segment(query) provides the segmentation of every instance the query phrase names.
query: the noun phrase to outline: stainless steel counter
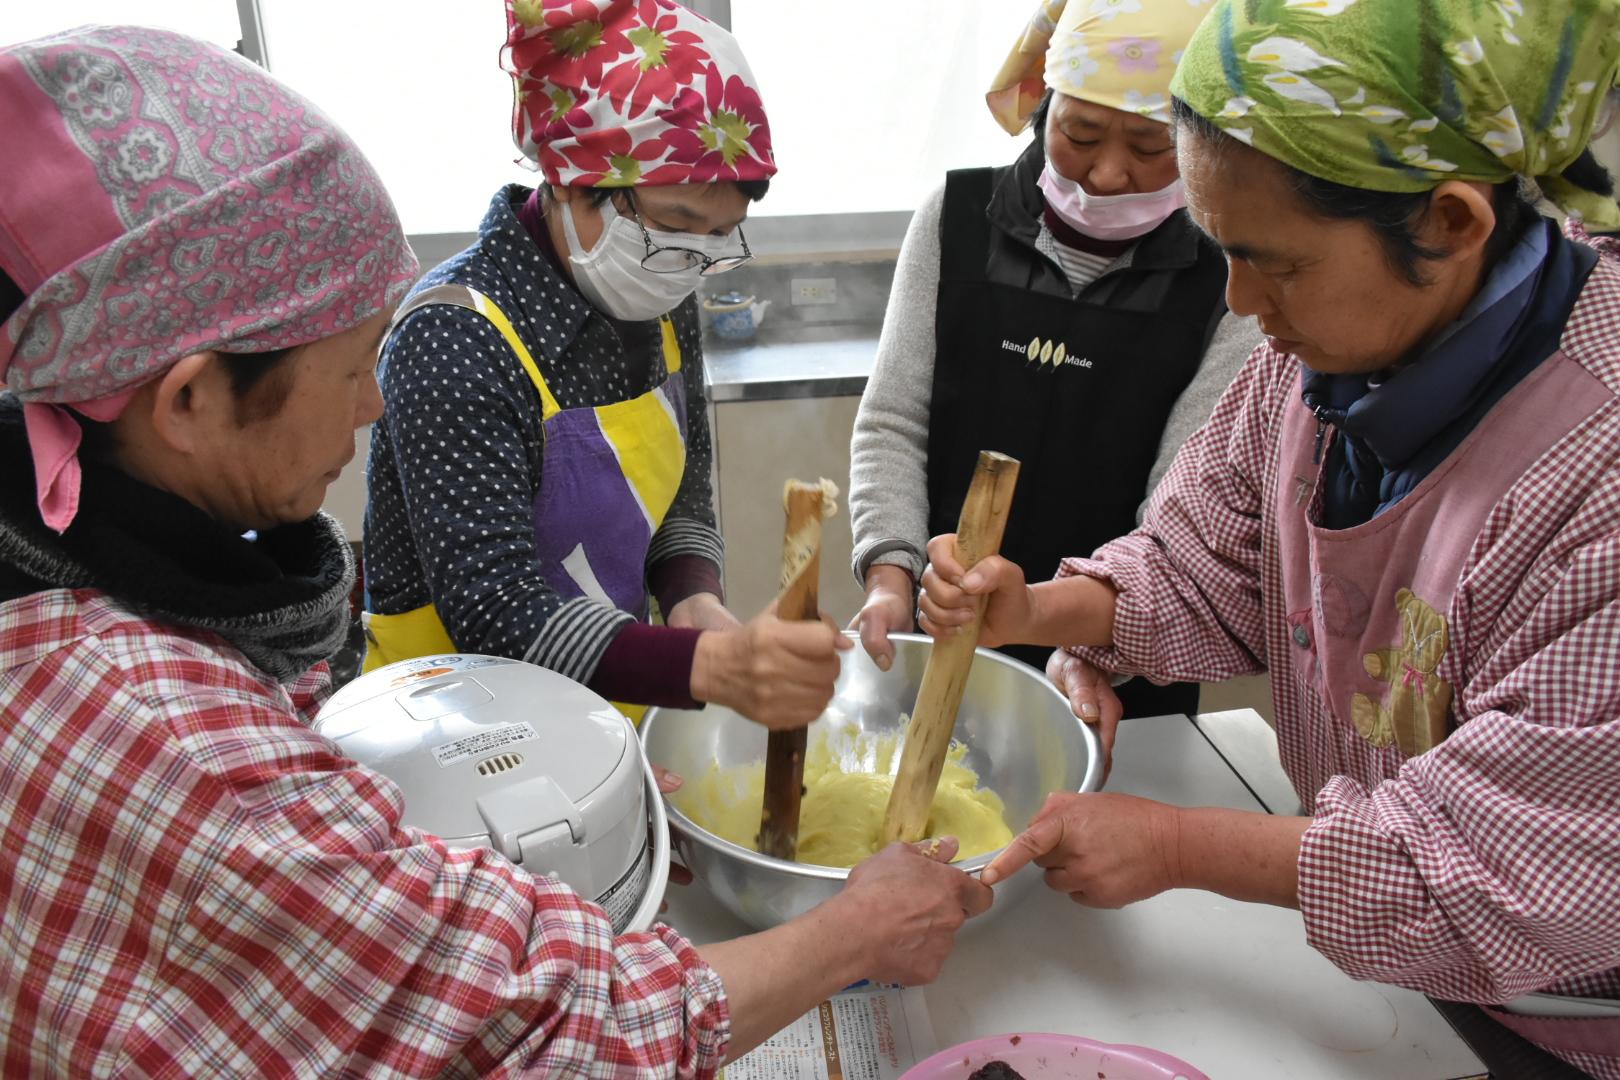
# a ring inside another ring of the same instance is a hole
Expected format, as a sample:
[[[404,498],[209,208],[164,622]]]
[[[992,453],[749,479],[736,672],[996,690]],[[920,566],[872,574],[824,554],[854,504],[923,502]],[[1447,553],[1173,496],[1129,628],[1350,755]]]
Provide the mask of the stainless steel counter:
[[[764,335],[749,343],[735,345],[709,337],[705,342],[705,362],[711,401],[715,403],[861,395],[872,369],[878,340],[876,328],[866,329],[805,327],[774,336]]]

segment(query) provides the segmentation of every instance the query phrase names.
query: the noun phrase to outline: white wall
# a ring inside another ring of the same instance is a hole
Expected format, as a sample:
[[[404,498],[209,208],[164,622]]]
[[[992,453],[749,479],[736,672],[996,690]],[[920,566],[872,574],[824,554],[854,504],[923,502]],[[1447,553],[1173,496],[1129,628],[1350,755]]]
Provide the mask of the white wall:
[[[356,454],[354,459],[343,471],[338,480],[328,490],[324,509],[339,520],[351,541],[358,542],[362,537],[363,518],[366,501],[366,464],[369,454],[370,428],[356,432]]]

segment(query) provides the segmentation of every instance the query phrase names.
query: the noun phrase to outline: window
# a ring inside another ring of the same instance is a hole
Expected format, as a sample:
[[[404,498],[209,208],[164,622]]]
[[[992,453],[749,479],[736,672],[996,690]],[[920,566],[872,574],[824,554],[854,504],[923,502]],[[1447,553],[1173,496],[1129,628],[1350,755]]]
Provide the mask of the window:
[[[408,234],[476,231],[490,197],[502,184],[515,181],[534,185],[538,174],[514,163],[519,156],[511,135],[512,83],[498,64],[506,30],[501,4],[495,0],[449,5],[433,0],[395,0],[384,7],[345,0],[258,0],[272,72],[318,104],[355,139],[387,183]]]
[[[982,95],[1034,9],[1030,0],[928,2],[924,0],[874,0],[829,17],[823,7],[770,0],[689,0],[690,6],[733,27],[762,86],[781,172],[753,214],[762,254],[897,245],[906,217],[950,168],[1009,162],[1024,146],[993,123]],[[506,26],[497,0],[450,6],[431,0],[395,0],[385,8],[343,0],[78,0],[67,17],[48,5],[11,4],[0,32],[0,45],[90,22],[142,22],[174,28],[230,47],[262,30],[271,71],[320,105],[358,142],[383,177],[424,258],[454,251],[477,226],[489,198],[505,182],[535,183],[536,173],[520,164],[510,135],[511,83],[497,61]],[[253,33],[243,35],[237,9]]]
[[[727,5],[699,2],[690,5],[732,25],[762,86],[782,171],[752,216],[767,217],[909,211],[954,167],[1009,162],[1024,145],[994,124],[982,95],[1035,8],[1028,0],[979,3],[887,0],[859,5],[858,14],[824,18],[819,7],[771,0],[733,0]],[[451,7],[428,0],[394,0],[383,19],[372,6],[324,0],[259,0],[272,71],[324,107],[354,137],[383,174],[410,234],[472,232],[490,195],[504,182],[535,183],[535,173],[519,165],[510,134],[511,82],[497,64],[505,26],[498,3]]]
[[[154,26],[182,32],[233,49],[241,36],[236,5],[230,0],[73,0],[72,4],[30,3],[12,0],[5,5],[4,19],[0,19],[0,46],[13,44],[89,24],[130,24]]]
[[[824,5],[785,3],[780,0],[729,0],[730,23],[762,88],[780,171],[755,216],[836,214],[913,209],[951,168],[1009,163],[1025,145],[995,124],[984,102],[984,94],[1036,7],[1032,0],[996,0],[992,2],[895,0],[847,5],[831,16]]]

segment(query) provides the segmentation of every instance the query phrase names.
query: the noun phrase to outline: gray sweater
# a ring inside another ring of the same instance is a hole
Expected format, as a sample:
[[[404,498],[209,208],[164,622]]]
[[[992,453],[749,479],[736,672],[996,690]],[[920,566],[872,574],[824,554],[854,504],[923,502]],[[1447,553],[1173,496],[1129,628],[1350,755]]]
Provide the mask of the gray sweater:
[[[941,260],[940,223],[944,199],[943,184],[915,212],[900,252],[873,371],[860,404],[852,440],[850,507],[854,534],[853,570],[864,588],[866,570],[874,563],[898,564],[920,578],[928,539],[927,440],[936,346],[935,319]],[[1253,319],[1227,314],[1217,326],[1197,374],[1177,401],[1166,423],[1137,518],[1183,442],[1205,422],[1223,392],[1262,337]],[[1057,244],[1043,222],[1036,246],[1063,268],[1076,295],[1089,282],[1087,262]],[[1131,266],[1133,247],[1100,271],[1099,277]]]

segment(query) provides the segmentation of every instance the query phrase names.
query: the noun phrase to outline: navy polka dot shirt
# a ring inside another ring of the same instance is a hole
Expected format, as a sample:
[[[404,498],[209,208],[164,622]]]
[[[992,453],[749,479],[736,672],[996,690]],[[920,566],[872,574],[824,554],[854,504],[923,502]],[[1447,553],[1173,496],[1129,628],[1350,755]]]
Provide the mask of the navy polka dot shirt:
[[[433,603],[458,649],[529,660],[582,682],[589,682],[604,652],[633,617],[589,598],[563,599],[540,576],[535,556],[532,515],[543,455],[540,395],[496,327],[472,310],[433,305],[408,315],[384,346],[379,372],[385,412],[372,431],[364,537],[368,611],[396,615]],[[516,216],[530,190],[513,184],[496,194],[480,227],[478,242],[425,275],[414,291],[445,283],[465,285],[487,296],[511,319],[561,408],[593,407],[642,395],[666,379],[658,323],[624,323],[597,312],[540,249]],[[712,457],[696,300],[690,297],[672,315],[682,356],[689,429],[686,468],[676,498],[648,553],[648,570],[675,556],[698,555],[720,567],[723,549],[716,529],[711,487]]]

